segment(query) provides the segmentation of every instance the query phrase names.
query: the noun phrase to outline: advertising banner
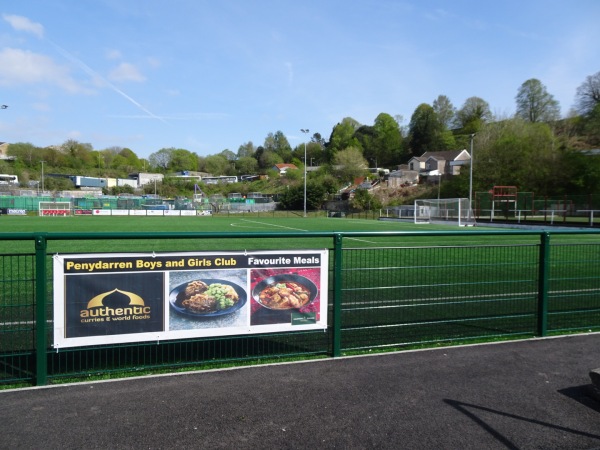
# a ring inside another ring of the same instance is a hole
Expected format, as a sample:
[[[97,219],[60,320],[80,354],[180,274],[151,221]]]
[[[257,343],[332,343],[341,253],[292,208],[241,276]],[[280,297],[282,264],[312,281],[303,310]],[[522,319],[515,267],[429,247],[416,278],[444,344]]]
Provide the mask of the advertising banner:
[[[54,255],[54,348],[134,342],[319,329],[327,328],[328,250],[308,250],[251,252],[197,252],[121,254],[114,253]]]

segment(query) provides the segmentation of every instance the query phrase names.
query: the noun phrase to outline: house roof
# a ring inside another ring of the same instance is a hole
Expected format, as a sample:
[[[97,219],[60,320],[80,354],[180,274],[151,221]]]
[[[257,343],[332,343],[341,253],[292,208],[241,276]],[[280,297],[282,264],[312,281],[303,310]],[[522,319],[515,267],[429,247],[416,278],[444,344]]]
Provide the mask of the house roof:
[[[432,158],[439,160],[444,160],[451,161],[456,159],[459,155],[466,150],[452,150],[450,151],[426,152],[419,158],[423,158],[422,161],[427,159]]]
[[[296,168],[298,167],[293,164],[281,163],[283,164],[275,164],[275,166],[278,170],[289,169],[298,169]]]

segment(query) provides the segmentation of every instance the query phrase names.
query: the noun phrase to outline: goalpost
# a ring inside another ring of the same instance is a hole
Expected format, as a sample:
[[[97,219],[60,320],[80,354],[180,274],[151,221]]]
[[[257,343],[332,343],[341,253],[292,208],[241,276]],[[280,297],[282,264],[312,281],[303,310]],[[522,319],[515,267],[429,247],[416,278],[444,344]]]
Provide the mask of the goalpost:
[[[449,199],[416,199],[414,205],[414,223],[433,223],[454,224],[460,226],[474,226],[476,223],[470,203],[469,199],[465,198],[453,198]]]
[[[39,202],[39,216],[69,216],[71,213],[71,202]]]

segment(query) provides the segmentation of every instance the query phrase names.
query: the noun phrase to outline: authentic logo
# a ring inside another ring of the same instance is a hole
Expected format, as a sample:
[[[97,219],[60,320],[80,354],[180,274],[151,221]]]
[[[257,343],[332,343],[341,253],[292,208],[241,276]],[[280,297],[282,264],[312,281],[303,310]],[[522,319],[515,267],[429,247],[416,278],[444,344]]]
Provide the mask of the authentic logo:
[[[146,305],[142,297],[134,293],[116,289],[94,296],[87,304],[87,308],[80,311],[80,317],[81,323],[110,322],[128,321],[135,320],[149,320],[152,318],[151,311],[151,307]]]

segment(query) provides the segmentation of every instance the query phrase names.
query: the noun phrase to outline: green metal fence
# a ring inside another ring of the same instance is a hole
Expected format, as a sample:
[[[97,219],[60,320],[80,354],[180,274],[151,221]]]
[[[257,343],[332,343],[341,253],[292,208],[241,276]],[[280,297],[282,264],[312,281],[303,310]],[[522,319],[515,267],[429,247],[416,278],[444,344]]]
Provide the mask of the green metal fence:
[[[123,376],[140,371],[209,368],[216,365],[279,360],[284,358],[337,357],[352,353],[511,338],[525,338],[549,334],[600,330],[600,232],[593,230],[551,232],[533,231],[370,232],[232,233],[24,233],[0,234],[0,241],[24,241],[23,253],[0,254],[0,384],[44,384],[95,376]],[[186,248],[204,249],[214,240],[237,242],[252,239],[256,249],[284,248],[287,241],[310,249],[324,242],[330,250],[329,273],[329,323],[326,331],[306,331],[71,348],[53,349],[52,254],[61,244],[124,241],[173,243],[185,242]]]

